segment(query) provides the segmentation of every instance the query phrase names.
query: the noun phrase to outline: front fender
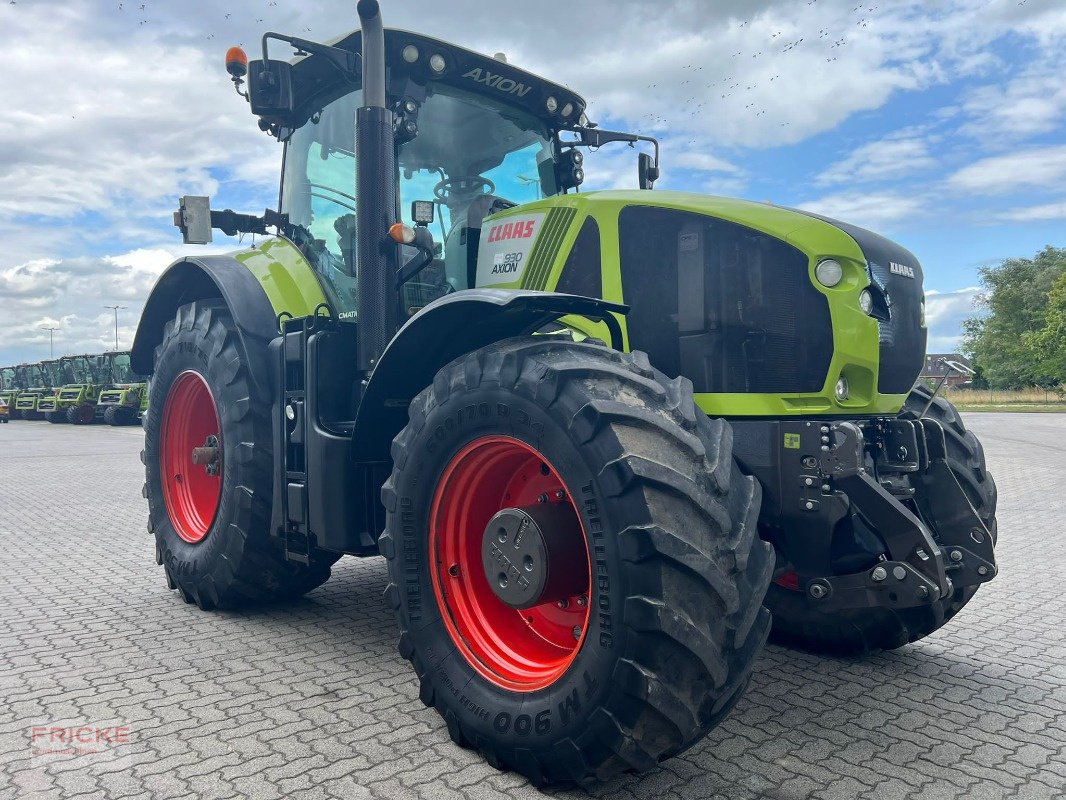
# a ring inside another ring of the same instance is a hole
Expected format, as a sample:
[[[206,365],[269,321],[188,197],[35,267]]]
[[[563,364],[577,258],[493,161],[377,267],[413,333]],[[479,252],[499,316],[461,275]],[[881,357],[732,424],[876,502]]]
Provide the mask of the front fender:
[[[611,329],[615,348],[621,348],[621,331],[614,314],[627,314],[627,306],[598,299],[565,294],[523,290],[471,289],[447,295],[427,306],[406,323],[388,345],[371,375],[363,392],[353,432],[353,456],[359,462],[381,462],[390,460],[391,441],[407,423],[407,406],[415,395],[431,383],[441,367],[465,354],[508,337],[530,334],[563,316],[574,315],[606,321]]]

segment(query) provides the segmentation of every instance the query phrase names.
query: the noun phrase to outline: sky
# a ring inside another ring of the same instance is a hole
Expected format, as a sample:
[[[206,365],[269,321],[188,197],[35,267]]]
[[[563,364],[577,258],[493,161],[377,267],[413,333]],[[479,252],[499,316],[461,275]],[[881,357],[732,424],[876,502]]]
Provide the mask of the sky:
[[[809,209],[876,230],[913,250],[925,268],[932,351],[949,351],[958,345],[961,320],[974,313],[979,267],[1011,256],[1031,256],[1046,245],[1066,246],[1066,82],[1063,78],[1066,6],[1061,0],[602,0],[489,3],[472,0],[382,0],[386,25],[431,34],[485,53],[505,52],[510,62],[567,85],[589,99],[589,117],[604,127],[657,135],[663,146],[662,188],[732,196]],[[271,29],[324,41],[357,26],[354,0],[0,0],[0,109],[0,258],[1,365],[48,357],[50,326],[56,355],[115,347],[114,305],[118,305],[120,347],[130,347],[144,299],[160,272],[180,255],[208,250],[183,246],[171,219],[180,195],[212,195],[212,207],[259,213],[276,205],[282,147],[260,129],[224,73],[226,47],[241,43],[255,58],[261,33]],[[633,152],[617,145],[587,157],[585,188],[636,188]],[[238,244],[216,232],[215,252]]]

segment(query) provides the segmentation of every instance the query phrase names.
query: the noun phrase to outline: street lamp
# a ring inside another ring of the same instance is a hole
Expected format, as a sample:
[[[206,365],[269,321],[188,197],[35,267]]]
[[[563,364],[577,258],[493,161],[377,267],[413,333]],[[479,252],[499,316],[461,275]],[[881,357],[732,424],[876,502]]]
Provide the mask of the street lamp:
[[[128,308],[120,305],[104,305],[105,308],[113,310],[115,317],[115,349],[117,352],[119,348],[118,325],[118,310],[124,310]]]
[[[58,327],[53,327],[41,326],[40,329],[49,331],[50,337],[50,358],[54,358],[54,350],[53,341],[54,331],[61,329]]]

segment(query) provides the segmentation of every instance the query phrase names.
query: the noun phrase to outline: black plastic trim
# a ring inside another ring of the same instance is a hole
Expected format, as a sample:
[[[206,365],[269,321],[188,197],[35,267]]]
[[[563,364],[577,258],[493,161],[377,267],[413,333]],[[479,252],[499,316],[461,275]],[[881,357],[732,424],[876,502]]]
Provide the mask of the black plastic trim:
[[[406,323],[389,344],[365,387],[356,419],[353,440],[353,456],[360,462],[388,461],[392,438],[406,425],[408,404],[417,393],[430,384],[440,368],[464,354],[508,337],[529,334],[561,317],[572,314],[606,321],[615,336],[621,336],[616,314],[627,314],[628,306],[598,299],[564,294],[523,290],[470,289],[448,295],[427,306]]]

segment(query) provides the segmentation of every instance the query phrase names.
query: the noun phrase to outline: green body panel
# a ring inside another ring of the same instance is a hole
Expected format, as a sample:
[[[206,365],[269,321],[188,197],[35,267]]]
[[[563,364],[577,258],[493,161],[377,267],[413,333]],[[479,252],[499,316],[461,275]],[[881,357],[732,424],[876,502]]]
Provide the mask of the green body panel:
[[[110,406],[123,406],[135,409],[142,414],[147,408],[148,391],[146,383],[136,383],[134,384],[124,384],[101,391],[97,400],[97,407],[104,409]]]
[[[327,302],[318,276],[296,246],[283,237],[275,237],[263,241],[253,247],[235,254],[234,258],[248,269],[263,288],[276,314],[288,313],[295,318],[311,316],[319,305]]]
[[[866,260],[855,239],[830,223],[769,204],[677,192],[632,190],[594,192],[557,196],[511,208],[489,218],[496,221],[534,212],[548,213],[533,245],[528,266],[519,281],[483,283],[494,288],[526,288],[555,290],[568,255],[587,216],[595,218],[600,230],[603,300],[639,303],[641,298],[625,298],[621,280],[618,229],[619,214],[626,206],[641,205],[699,213],[733,222],[786,241],[807,255],[810,282],[827,297],[834,333],[834,353],[822,391],[814,394],[696,394],[696,403],[711,416],[757,416],[844,415],[853,416],[898,413],[907,395],[878,395],[877,391],[879,330],[877,321],[863,312],[858,305],[859,294],[869,283]],[[814,267],[824,258],[834,258],[844,267],[844,279],[832,289],[823,286],[814,279]],[[582,334],[608,340],[607,327],[584,319],[566,318],[562,322]],[[833,389],[841,374],[848,378],[852,394],[846,402],[838,402]]]

